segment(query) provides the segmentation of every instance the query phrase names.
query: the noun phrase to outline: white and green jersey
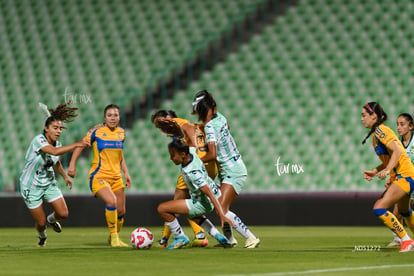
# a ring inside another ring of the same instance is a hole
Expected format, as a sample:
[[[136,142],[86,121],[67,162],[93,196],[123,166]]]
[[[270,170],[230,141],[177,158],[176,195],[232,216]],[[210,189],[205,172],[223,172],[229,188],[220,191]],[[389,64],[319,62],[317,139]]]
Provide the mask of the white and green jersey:
[[[414,132],[413,132],[409,143],[407,147],[405,147],[403,143],[402,143],[408,155],[410,158],[412,163],[414,164]],[[401,142],[402,142],[402,138],[401,137]]]
[[[190,195],[193,202],[197,201],[204,202],[210,202],[210,198],[199,189],[208,184],[214,195],[218,198],[221,196],[221,192],[213,180],[209,177],[204,164],[198,156],[194,147],[190,147],[190,152],[191,158],[190,162],[183,166],[181,168],[183,179],[186,185],[189,190]]]
[[[25,160],[25,165],[21,174],[20,179],[21,190],[30,189],[38,189],[43,188],[51,184],[56,184],[55,174],[52,166],[56,164],[59,160],[59,156],[54,156],[41,151],[41,149],[49,144],[46,138],[43,134],[41,134],[34,137],[26,153]],[[60,147],[61,145],[59,141],[56,141],[55,147]]]
[[[220,166],[220,170],[225,171],[229,169],[233,171],[235,169],[242,174],[247,174],[247,171],[245,171],[245,167],[241,159],[241,156],[238,150],[235,142],[229,130],[227,120],[221,113],[217,112],[214,116],[205,126],[206,141],[208,143],[212,142],[216,144],[217,150],[217,161]]]

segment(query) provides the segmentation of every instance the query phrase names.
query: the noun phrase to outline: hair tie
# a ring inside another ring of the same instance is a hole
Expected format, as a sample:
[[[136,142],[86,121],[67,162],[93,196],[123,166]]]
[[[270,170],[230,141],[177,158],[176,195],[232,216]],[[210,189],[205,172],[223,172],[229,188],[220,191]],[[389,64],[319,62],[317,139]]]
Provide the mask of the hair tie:
[[[375,113],[369,105],[368,102],[364,107],[370,111],[371,113]]]
[[[196,97],[192,103],[193,109],[196,108],[196,107],[200,101],[204,99],[205,95],[201,95],[203,96]]]
[[[46,117],[50,117],[51,115],[50,111],[48,109],[47,105],[44,104],[40,102],[38,104],[40,109],[48,116]]]

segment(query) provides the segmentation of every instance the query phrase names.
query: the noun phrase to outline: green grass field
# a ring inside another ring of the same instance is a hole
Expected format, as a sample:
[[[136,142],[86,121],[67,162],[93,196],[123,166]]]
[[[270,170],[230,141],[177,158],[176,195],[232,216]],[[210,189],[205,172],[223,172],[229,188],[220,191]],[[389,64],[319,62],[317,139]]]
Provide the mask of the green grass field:
[[[258,249],[243,249],[244,239],[237,235],[239,247],[228,249],[213,247],[215,241],[209,237],[210,245],[205,248],[192,248],[177,250],[167,250],[157,247],[155,242],[150,250],[135,250],[131,248],[111,248],[106,244],[107,232],[106,227],[94,228],[73,228],[67,227],[59,234],[49,229],[47,246],[43,248],[36,248],[36,236],[34,228],[0,228],[0,275],[146,275],[308,275],[390,275],[412,275],[414,270],[414,252],[399,253],[397,248],[384,248],[393,236],[385,227],[270,227],[256,226],[251,228],[260,238],[262,242]],[[129,241],[129,234],[134,228],[124,227],[120,237],[125,241]],[[148,227],[155,234],[155,240],[160,239],[161,227]],[[192,232],[185,227],[187,233]]]

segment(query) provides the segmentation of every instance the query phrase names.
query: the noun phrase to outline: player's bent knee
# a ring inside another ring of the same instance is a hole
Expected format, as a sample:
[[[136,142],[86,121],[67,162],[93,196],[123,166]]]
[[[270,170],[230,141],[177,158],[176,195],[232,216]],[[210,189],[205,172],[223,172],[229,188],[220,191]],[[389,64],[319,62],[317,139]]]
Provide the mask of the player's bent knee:
[[[162,204],[159,204],[157,208],[157,212],[160,214],[162,214],[166,212],[165,204],[164,203],[160,203]]]
[[[65,219],[69,216],[69,212],[67,209],[66,211],[58,213],[57,215],[58,215],[60,219]]]

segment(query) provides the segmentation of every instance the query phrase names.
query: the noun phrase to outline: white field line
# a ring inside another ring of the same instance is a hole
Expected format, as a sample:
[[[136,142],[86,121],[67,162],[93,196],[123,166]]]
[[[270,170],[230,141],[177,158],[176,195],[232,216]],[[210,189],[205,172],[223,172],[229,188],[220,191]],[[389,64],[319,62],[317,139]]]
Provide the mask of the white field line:
[[[299,271],[281,272],[269,273],[265,273],[243,274],[226,274],[216,275],[219,276],[273,276],[296,275],[300,275],[320,273],[339,272],[353,271],[364,270],[374,270],[391,268],[414,267],[414,264],[402,264],[398,265],[389,265],[373,266],[351,267],[345,267],[326,269],[311,270]]]

